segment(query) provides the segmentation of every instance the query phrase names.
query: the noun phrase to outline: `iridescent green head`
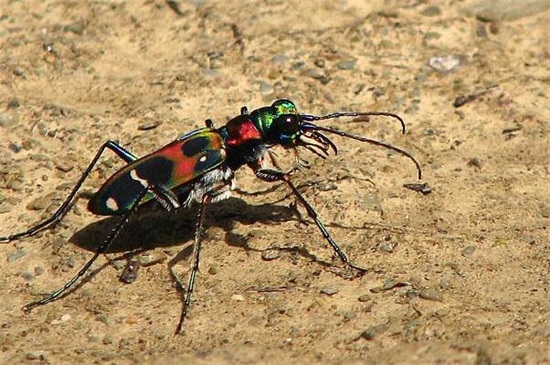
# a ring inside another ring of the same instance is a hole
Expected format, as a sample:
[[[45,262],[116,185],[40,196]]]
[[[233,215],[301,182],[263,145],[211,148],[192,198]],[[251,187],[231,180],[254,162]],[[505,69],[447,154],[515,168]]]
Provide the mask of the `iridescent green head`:
[[[269,107],[260,108],[251,114],[251,118],[265,140],[272,144],[278,144],[287,147],[292,147],[296,145],[297,140],[302,133],[301,128],[302,120],[296,109],[295,104],[289,100],[282,99],[276,101]]]

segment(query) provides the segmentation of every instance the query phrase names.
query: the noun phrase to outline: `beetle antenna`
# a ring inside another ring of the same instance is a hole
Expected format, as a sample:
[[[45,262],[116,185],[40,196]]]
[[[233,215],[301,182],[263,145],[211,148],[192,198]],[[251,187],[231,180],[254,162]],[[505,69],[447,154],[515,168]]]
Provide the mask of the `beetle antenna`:
[[[399,148],[389,144],[379,141],[356,135],[350,133],[337,130],[325,127],[316,126],[316,130],[318,130],[334,134],[364,142],[389,149],[401,154],[408,158],[415,164],[417,171],[418,175],[418,179],[422,179],[422,171],[421,167],[419,163],[412,155],[405,151]]]
[[[402,133],[405,134],[406,132],[406,128],[404,120],[398,115],[393,113],[387,112],[337,112],[322,116],[308,115],[301,115],[302,120],[309,121],[315,121],[345,117],[350,117],[373,116],[385,116],[390,117],[396,119],[400,122],[402,129]]]

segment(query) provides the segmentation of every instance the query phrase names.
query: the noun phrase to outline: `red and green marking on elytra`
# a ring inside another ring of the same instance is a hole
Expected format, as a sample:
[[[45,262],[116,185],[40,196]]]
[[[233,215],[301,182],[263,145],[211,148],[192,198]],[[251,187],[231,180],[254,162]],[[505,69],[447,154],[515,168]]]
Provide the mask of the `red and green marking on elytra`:
[[[267,182],[281,182],[287,185],[306,210],[309,218],[313,220],[322,235],[345,265],[361,274],[365,272],[363,268],[352,263],[332,237],[311,206],[290,180],[291,171],[287,172],[264,166],[264,155],[275,145],[290,149],[304,148],[322,158],[328,157],[330,150],[337,153],[337,147],[324,133],[336,135],[390,149],[405,156],[413,161],[421,179],[421,169],[419,164],[409,153],[386,143],[312,123],[341,117],[387,116],[399,120],[405,134],[405,124],[397,114],[383,112],[341,112],[320,116],[299,114],[294,103],[288,100],[277,100],[272,105],[257,109],[249,113],[246,107],[241,108],[241,113],[219,128],[215,128],[211,120],[206,120],[206,127],[186,134],[151,154],[138,158],[116,142],[108,141],[102,145],[61,206],[50,218],[24,231],[0,238],[0,242],[8,242],[33,235],[58,223],[69,210],[78,191],[106,149],[111,150],[127,164],[108,179],[89,201],[88,208],[93,214],[120,216],[120,221],[78,273],[61,288],[41,299],[26,305],[23,310],[29,311],[35,307],[46,304],[60,297],[84,276],[95,260],[109,248],[132,214],[145,202],[155,200],[167,211],[189,206],[194,202],[199,204],[194,243],[194,258],[177,332],[181,332],[190,303],[199,264],[200,251],[202,242],[201,237],[205,209],[208,204],[227,198],[235,185],[234,172],[245,165],[252,169],[257,177]],[[305,161],[297,158],[298,166]]]

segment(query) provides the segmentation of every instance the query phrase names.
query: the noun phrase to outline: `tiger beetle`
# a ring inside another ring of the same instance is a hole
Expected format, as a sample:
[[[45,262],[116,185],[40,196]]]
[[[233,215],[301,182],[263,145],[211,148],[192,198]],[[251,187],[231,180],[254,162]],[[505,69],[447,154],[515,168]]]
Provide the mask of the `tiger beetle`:
[[[321,116],[299,114],[294,103],[289,100],[277,100],[270,106],[260,108],[249,113],[247,107],[242,107],[239,115],[231,119],[223,127],[215,128],[211,119],[206,120],[206,127],[185,134],[158,150],[139,159],[115,141],[107,141],[102,145],[64,202],[51,217],[24,231],[0,238],[0,242],[8,242],[33,235],[57,224],[69,210],[78,191],[105,150],[111,150],[127,164],[110,177],[88,202],[88,210],[94,214],[120,217],[119,221],[79,272],[62,287],[39,300],[27,304],[22,308],[26,312],[55,300],[64,295],[78,280],[82,278],[100,255],[106,252],[132,215],[142,203],[154,200],[169,212],[190,206],[195,202],[199,205],[195,224],[193,261],[182,310],[176,333],[180,333],[189,308],[198,268],[202,242],[201,236],[207,204],[227,199],[235,186],[235,171],[246,164],[259,179],[268,182],[281,182],[287,185],[313,221],[322,235],[345,265],[363,275],[365,269],[352,263],[344,252],[333,239],[313,208],[290,180],[291,173],[308,164],[298,156],[297,147],[302,147],[324,159],[329,156],[330,149],[337,154],[337,147],[325,134],[332,134],[386,148],[402,154],[414,162],[420,180],[421,176],[421,165],[407,152],[389,144],[327,127],[319,126],[313,123],[341,117],[357,117],[386,116],[398,120],[405,134],[405,123],[400,116],[387,112],[339,112]],[[274,167],[267,167],[264,161],[267,155],[272,157],[270,149],[278,145],[296,152],[296,167],[286,172]]]

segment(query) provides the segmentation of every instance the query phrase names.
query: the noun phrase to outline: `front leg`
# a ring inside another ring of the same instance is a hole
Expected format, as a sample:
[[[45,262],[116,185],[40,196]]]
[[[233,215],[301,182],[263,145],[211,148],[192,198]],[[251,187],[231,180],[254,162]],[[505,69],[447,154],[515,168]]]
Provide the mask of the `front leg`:
[[[289,177],[293,170],[287,173],[279,170],[262,167],[261,160],[257,160],[254,164],[249,164],[257,177],[264,181],[270,182],[281,181],[286,183],[306,210],[308,215],[316,224],[321,233],[331,246],[340,259],[349,267],[358,271],[360,275],[366,273],[366,269],[356,265],[351,262],[345,253],[333,239],[324,225],[318,217],[316,212],[290,180]]]

